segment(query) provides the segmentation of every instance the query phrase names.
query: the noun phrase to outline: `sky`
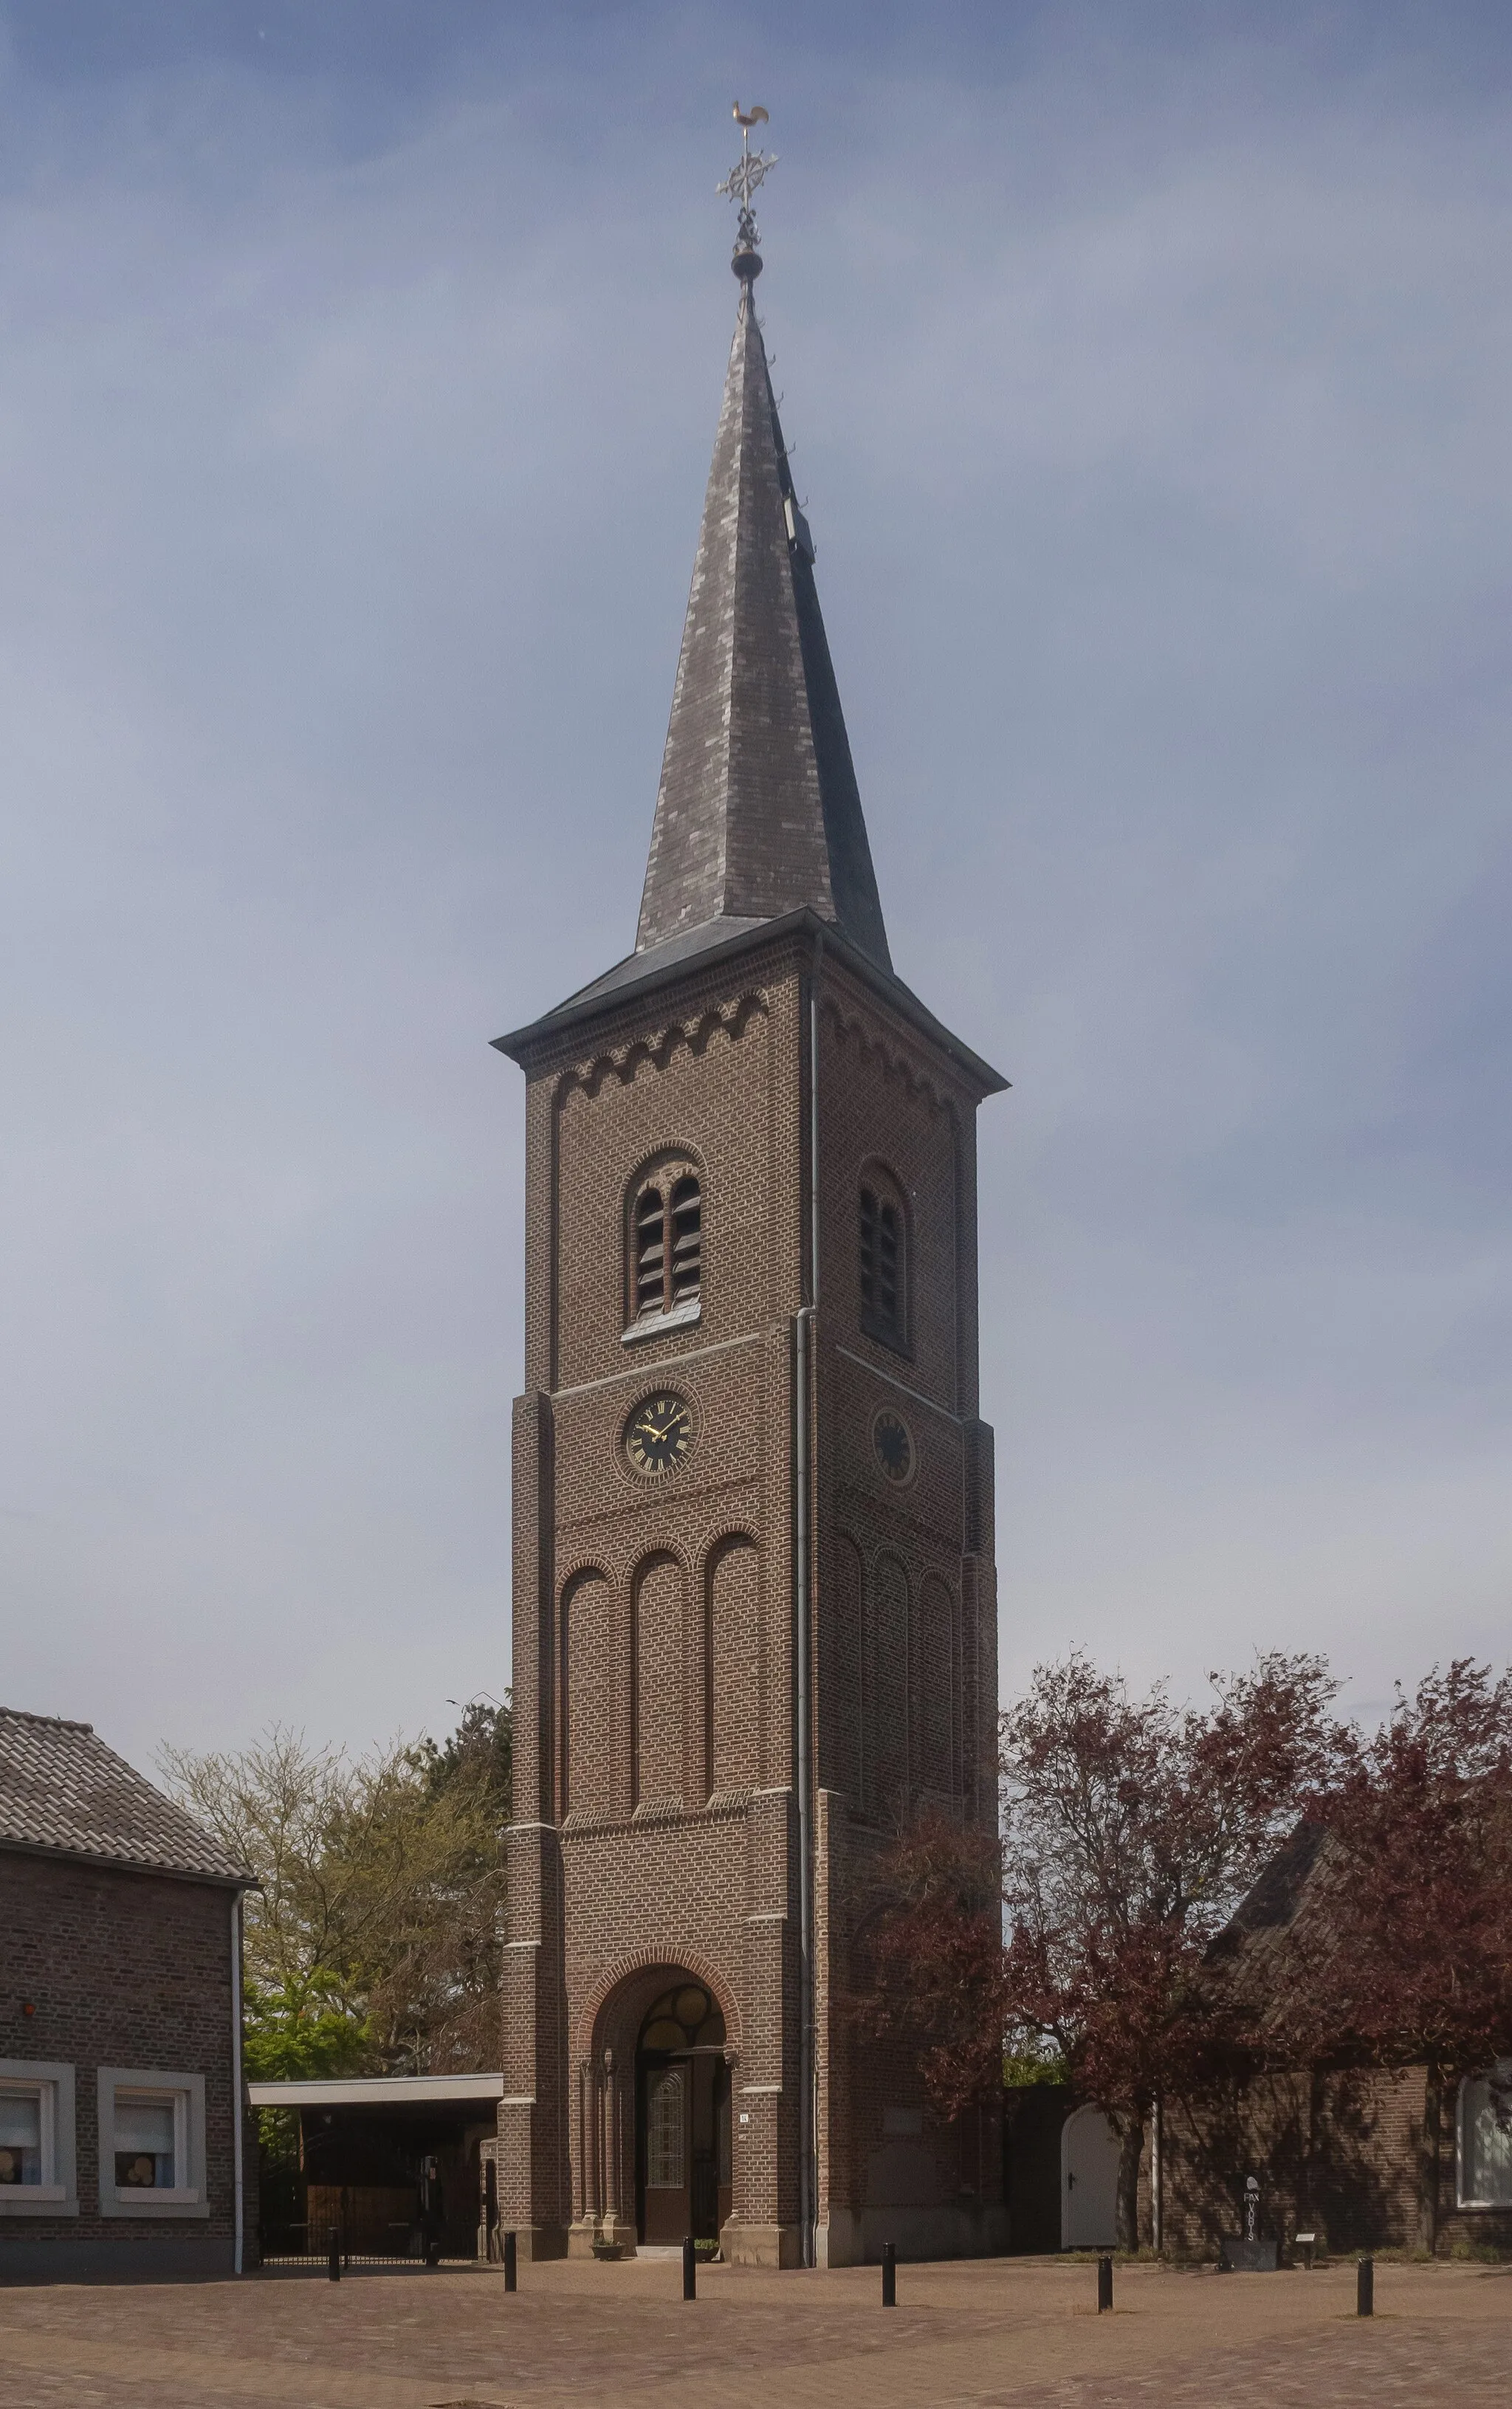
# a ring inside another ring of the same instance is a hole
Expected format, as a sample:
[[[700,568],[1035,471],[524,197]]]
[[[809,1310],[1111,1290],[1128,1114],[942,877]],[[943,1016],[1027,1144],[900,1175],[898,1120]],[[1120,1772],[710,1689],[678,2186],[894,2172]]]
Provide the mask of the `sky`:
[[[1479,7],[1167,5],[537,6],[485,0],[0,0],[0,1601],[4,1701],[92,1720],[124,1753],[243,1745],[274,1720],[349,1746],[454,1724],[459,1703],[509,1683],[509,1408],[522,1368],[522,1079],[489,1046],[629,949],[736,291],[727,273],[731,99],[770,109],[760,297],[900,974],[1014,1085],[982,1114],[983,1399],[997,1433],[1003,1694],[1072,1646],[1186,1696],[1264,1647],[1327,1652],[1360,1714],[1451,1655],[1505,1660],[1512,1576],[1512,16]]]

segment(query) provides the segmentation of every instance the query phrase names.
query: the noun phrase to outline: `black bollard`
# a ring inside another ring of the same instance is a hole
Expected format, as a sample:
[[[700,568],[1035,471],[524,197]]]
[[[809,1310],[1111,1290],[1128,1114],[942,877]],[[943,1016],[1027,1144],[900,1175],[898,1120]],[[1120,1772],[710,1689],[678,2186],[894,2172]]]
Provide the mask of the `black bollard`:
[[[1368,2257],[1360,2258],[1357,2273],[1357,2315],[1362,2317],[1374,2315],[1374,2259]]]
[[[334,2232],[329,2243],[328,2260],[328,2275],[332,2282],[339,2281],[341,2276],[341,2258],[339,2237]]]
[[[896,2245],[889,2241],[884,2246],[882,2264],[882,2302],[884,2306],[896,2306]]]
[[[503,2247],[504,2286],[507,2292],[514,2292],[517,2288],[517,2247],[515,2231],[511,2230],[503,2235]]]
[[[1098,2314],[1113,2310],[1113,2260],[1110,2255],[1102,2255],[1098,2260]]]
[[[694,2301],[697,2297],[697,2257],[694,2239],[690,2236],[685,2238],[683,2246],[683,2297],[684,2301]]]

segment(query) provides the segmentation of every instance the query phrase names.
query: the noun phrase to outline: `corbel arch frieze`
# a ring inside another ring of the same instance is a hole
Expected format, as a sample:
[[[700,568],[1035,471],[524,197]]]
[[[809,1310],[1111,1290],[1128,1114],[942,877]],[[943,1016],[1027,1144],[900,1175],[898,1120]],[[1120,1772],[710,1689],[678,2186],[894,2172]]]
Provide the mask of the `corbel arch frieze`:
[[[911,1094],[923,1097],[935,1112],[955,1119],[957,1116],[956,1099],[927,1072],[922,1070],[877,1028],[868,1023],[859,1012],[842,1003],[837,997],[827,993],[821,1000],[821,1013],[828,1020],[840,1046],[854,1045],[863,1054],[876,1059],[886,1077],[900,1081]]]
[[[563,1070],[555,1086],[555,1104],[560,1111],[577,1091],[591,1099],[612,1078],[628,1087],[643,1070],[664,1071],[681,1047],[699,1057],[718,1036],[733,1044],[745,1034],[753,1020],[769,1017],[766,996],[751,991],[728,1003],[713,1006],[699,1014],[668,1023],[659,1031],[605,1049]]]

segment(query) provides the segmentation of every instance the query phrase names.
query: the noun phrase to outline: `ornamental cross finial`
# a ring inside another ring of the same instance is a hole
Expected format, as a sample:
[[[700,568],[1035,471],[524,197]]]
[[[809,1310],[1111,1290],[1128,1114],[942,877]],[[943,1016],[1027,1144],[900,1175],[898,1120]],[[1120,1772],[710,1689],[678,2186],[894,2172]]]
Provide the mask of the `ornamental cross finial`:
[[[757,272],[759,265],[755,259],[759,235],[752,206],[755,194],[777,161],[776,155],[750,150],[750,134],[754,125],[770,123],[769,111],[759,105],[743,113],[737,100],[732,112],[742,132],[742,155],[727,179],[715,188],[718,194],[738,202],[739,212],[734,261],[738,274]],[[742,267],[742,260],[755,264],[748,268]]]

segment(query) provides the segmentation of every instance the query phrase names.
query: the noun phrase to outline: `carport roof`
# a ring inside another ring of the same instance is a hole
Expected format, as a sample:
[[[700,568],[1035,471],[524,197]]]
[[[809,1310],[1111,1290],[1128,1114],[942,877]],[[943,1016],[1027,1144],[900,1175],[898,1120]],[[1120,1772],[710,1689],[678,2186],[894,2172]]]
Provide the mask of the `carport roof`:
[[[256,2108],[350,2106],[359,2107],[405,2103],[415,2104],[496,2100],[504,2098],[504,2075],[486,2072],[469,2075],[404,2076],[251,2082],[248,2086],[250,2103]]]

